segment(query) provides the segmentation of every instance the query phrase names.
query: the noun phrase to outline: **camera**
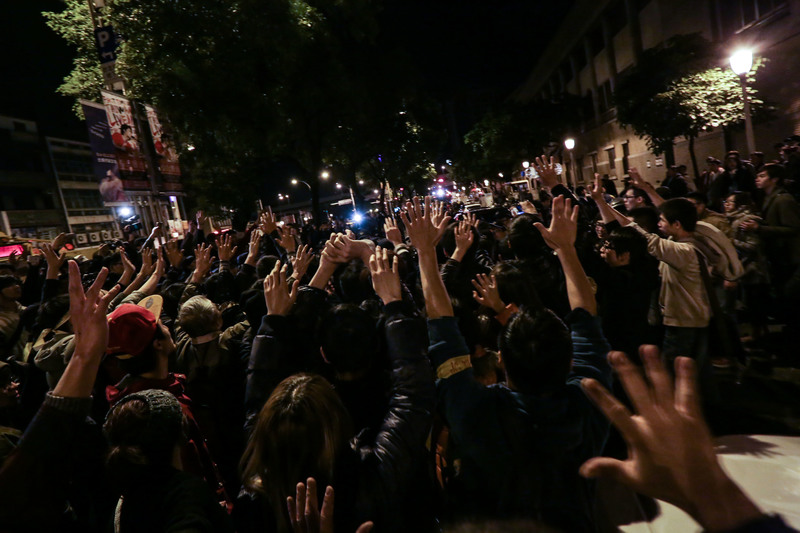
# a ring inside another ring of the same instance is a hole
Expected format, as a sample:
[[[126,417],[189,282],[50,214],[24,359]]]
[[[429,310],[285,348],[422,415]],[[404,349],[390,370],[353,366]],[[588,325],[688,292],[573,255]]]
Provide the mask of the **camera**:
[[[140,216],[141,215],[135,214],[123,220],[123,227],[126,228],[126,231],[136,231],[141,230],[143,226],[142,227]]]

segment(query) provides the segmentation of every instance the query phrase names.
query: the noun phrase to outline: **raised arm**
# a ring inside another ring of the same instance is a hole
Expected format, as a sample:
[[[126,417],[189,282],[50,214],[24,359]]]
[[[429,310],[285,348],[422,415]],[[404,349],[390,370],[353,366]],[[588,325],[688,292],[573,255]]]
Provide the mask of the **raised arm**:
[[[655,206],[658,207],[665,201],[656,191],[653,185],[643,179],[636,168],[633,167],[629,169],[629,175],[635,187],[645,191]]]
[[[711,434],[703,418],[694,362],[690,358],[680,357],[675,360],[676,386],[662,364],[657,349],[652,347],[642,347],[641,353],[647,378],[620,352],[611,352],[609,358],[635,409],[635,415],[595,380],[585,379],[582,384],[587,394],[618,430],[627,443],[629,456],[625,461],[604,457],[595,457],[584,463],[579,472],[585,477],[612,479],[642,494],[666,501],[686,511],[707,531],[757,531],[791,531],[779,518],[765,516],[723,470],[718,463]],[[673,436],[666,441],[664,435]]]
[[[578,206],[572,207],[571,200],[558,197],[553,200],[552,217],[550,227],[546,228],[540,223],[534,223],[546,242],[557,254],[566,278],[568,297],[572,309],[583,308],[592,315],[596,315],[596,302],[592,288],[580,262],[574,246],[577,230]]]
[[[427,316],[431,319],[454,315],[451,302],[438,268],[435,245],[438,239],[438,230],[433,224],[429,215],[431,207],[431,197],[425,197],[425,210],[423,214],[419,198],[415,197],[413,203],[407,203],[405,212],[401,213],[401,217],[404,223],[412,245],[417,249],[423,293],[425,301]]]
[[[106,350],[108,335],[108,325],[106,314],[109,303],[121,289],[118,285],[101,297],[100,292],[108,274],[107,269],[103,268],[89,289],[85,294],[81,282],[80,270],[76,262],[69,261],[69,281],[70,315],[75,337],[75,351],[58,383],[53,391],[53,395],[68,398],[88,398],[91,394],[102,356]]]
[[[595,174],[594,185],[591,195],[597,206],[604,224],[607,224],[614,221],[618,222],[623,226],[627,225],[631,222],[629,219],[613,208],[607,203],[603,194],[603,189],[599,174]]]

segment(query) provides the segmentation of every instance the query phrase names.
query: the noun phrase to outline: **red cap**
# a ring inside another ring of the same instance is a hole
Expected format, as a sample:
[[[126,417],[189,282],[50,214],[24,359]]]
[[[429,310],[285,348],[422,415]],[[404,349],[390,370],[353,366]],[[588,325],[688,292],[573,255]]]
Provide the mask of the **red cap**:
[[[108,316],[109,328],[109,338],[106,353],[115,356],[120,359],[129,359],[142,353],[153,340],[158,322],[158,317],[144,307],[132,304],[123,304],[118,307]]]

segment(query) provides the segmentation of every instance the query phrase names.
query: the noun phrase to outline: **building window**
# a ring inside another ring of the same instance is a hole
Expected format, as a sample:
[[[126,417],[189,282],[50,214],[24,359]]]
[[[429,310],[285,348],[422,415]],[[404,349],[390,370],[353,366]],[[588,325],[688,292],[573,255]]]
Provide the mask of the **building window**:
[[[605,47],[605,43],[603,35],[602,27],[598,26],[591,31],[589,35],[589,42],[590,52],[592,56],[598,55]]]
[[[590,153],[592,172],[597,174],[598,170],[598,162],[597,153],[592,153],[591,155]]]
[[[576,182],[584,182],[583,173],[584,157],[582,156],[577,158],[576,159],[575,171],[576,173]]]
[[[613,104],[613,94],[611,84],[611,80],[609,79],[604,82],[603,84],[598,86],[598,95],[599,109],[600,113],[603,113],[614,107]]]
[[[615,170],[615,160],[616,158],[615,149],[612,145],[612,147],[606,149],[607,159],[608,159],[609,171],[611,171]]]
[[[611,38],[623,30],[627,23],[627,15],[626,6],[624,1],[620,1],[613,5],[607,12],[607,17],[606,19],[608,23],[609,31]]]
[[[628,177],[629,173],[629,161],[630,151],[629,144],[626,140],[626,142],[622,143],[622,147],[623,153],[622,159],[623,175]]]
[[[727,38],[731,35],[773,14],[780,8],[788,4],[787,0],[716,0],[716,11],[723,37]]]

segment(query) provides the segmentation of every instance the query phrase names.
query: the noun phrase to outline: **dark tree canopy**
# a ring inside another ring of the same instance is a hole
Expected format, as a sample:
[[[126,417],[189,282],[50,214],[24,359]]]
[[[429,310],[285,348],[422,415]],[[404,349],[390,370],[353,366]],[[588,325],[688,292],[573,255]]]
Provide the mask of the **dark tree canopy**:
[[[305,2],[298,0],[259,1],[255,0],[156,0],[149,2],[115,0],[109,4],[108,19],[123,38],[116,69],[128,82],[128,96],[156,105],[173,125],[184,148],[181,161],[191,174],[191,184],[201,206],[252,208],[274,161],[293,161],[299,175],[311,185],[315,212],[319,207],[319,173],[324,166],[340,170],[345,174],[336,178],[352,182],[368,162],[381,153],[384,160],[395,157],[425,157],[438,148],[439,139],[422,133],[422,127],[393,128],[391,141],[380,132],[392,128],[403,110],[418,109],[415,124],[437,119],[420,116],[431,108],[414,91],[415,72],[401,52],[377,43],[379,2],[363,0]],[[94,98],[102,84],[95,67],[89,14],[82,0],[67,0],[65,12],[49,15],[51,27],[75,45],[80,43],[75,70],[60,91],[78,97]]]

